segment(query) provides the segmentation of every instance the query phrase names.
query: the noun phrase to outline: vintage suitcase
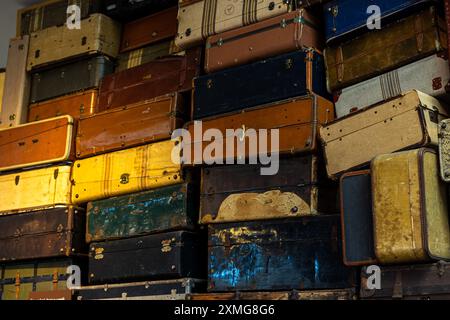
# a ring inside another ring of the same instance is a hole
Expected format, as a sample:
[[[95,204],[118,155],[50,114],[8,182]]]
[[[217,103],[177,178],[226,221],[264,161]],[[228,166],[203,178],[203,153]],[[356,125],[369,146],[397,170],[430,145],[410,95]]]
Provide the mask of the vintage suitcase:
[[[193,229],[198,218],[198,192],[195,185],[185,183],[176,185],[160,188],[154,190],[117,197],[88,203],[87,212],[87,222],[86,241],[89,243],[95,241],[101,241],[131,237],[182,229],[188,230]]]
[[[133,238],[96,243],[90,244],[89,267],[89,284],[104,283],[115,283],[144,280],[151,280],[176,279],[185,277],[204,278],[206,271],[206,257],[203,253],[203,244],[207,242],[200,234],[184,231],[179,231]]]
[[[2,103],[0,110],[0,128],[6,128],[25,123],[27,118],[27,112],[30,90],[30,78],[26,70],[29,42],[29,36],[25,36],[21,38],[10,39],[9,45],[5,79]]]
[[[120,54],[117,59],[117,64],[114,72],[119,72],[142,65],[148,63],[157,59],[168,55],[172,53],[173,49],[173,41],[163,41],[163,42],[147,46],[127,52]]]
[[[209,260],[208,292],[235,291],[274,291],[298,289],[305,290],[336,289],[352,287],[355,282],[356,273],[342,264],[342,259],[340,229],[338,225],[339,215],[306,217],[299,220],[266,221],[213,225],[209,225],[208,254]]]
[[[450,56],[450,19],[450,4],[449,0],[447,0],[443,1],[445,2],[445,14],[447,25],[447,40],[449,56]]]
[[[385,102],[363,109],[333,122],[320,128],[320,138],[322,142],[327,165],[327,170],[329,177],[336,178],[346,171],[362,167],[366,165],[377,155],[423,146],[431,145],[438,146],[438,122],[448,116],[446,108],[436,99],[418,91],[413,90],[393,100]]]
[[[44,209],[57,206],[66,206],[71,204],[71,165],[63,165],[59,166],[12,173],[0,176],[0,205],[0,214],[8,214],[26,211]]]
[[[86,221],[84,209],[69,206],[39,211],[29,212],[0,217],[0,260],[4,262],[18,260],[35,259],[59,257],[67,257],[87,254],[88,248],[85,242],[84,232],[86,227]]]
[[[388,264],[424,262],[430,259],[441,260],[450,260],[450,229],[447,199],[448,195],[447,185],[439,178],[438,157],[434,149],[418,149],[393,154],[381,155],[375,158],[371,165],[372,175],[373,213],[375,252],[378,261],[383,264]]]
[[[335,92],[334,97],[337,118],[339,118],[368,106],[400,96],[403,93],[413,90],[417,90],[446,102],[450,104],[450,72],[448,66],[448,54],[440,53],[425,58],[399,68],[395,70],[343,89]]]
[[[372,274],[369,274],[364,268],[361,273],[361,284],[360,299],[391,300],[395,299],[410,300],[446,300],[450,299],[450,263],[439,262],[432,264],[419,264],[404,266],[382,266],[380,275],[381,285],[381,289],[370,289],[368,285],[371,282],[369,278]]]
[[[446,29],[445,22],[437,15],[435,7],[430,7],[429,9],[413,15],[389,25],[380,30],[371,32],[349,41],[335,46],[329,47],[324,51],[327,73],[327,86],[330,93],[336,90],[362,81],[440,51],[447,49]]]
[[[170,280],[148,281],[144,282],[123,284],[114,284],[91,286],[83,287],[77,290],[76,299],[79,300],[186,300],[187,295],[197,292],[201,292],[205,285],[205,281],[203,280],[190,278],[182,278],[184,279]]]
[[[91,89],[89,90],[83,91],[76,93],[45,101],[32,104],[29,106],[28,117],[28,122],[38,121],[60,116],[65,115],[69,115],[77,122],[79,118],[91,115],[97,112],[97,105],[98,89]]]
[[[72,179],[72,199],[73,203],[81,204],[89,201],[98,200],[121,195],[157,188],[174,184],[181,183],[183,179],[181,176],[181,162],[179,158],[179,141],[170,141],[170,140],[129,149],[114,152],[76,161],[73,166]],[[177,165],[173,160],[179,162]]]
[[[105,7],[105,14],[106,14],[116,20],[124,22],[135,20],[150,14],[156,12],[163,10],[176,5],[178,1],[176,0],[140,0],[136,1],[124,0],[103,0]]]
[[[4,264],[0,264],[0,300],[28,300],[31,292],[40,292],[59,291],[67,289],[67,267],[74,265],[84,267],[84,260],[68,258],[58,259],[53,259],[11,263]],[[82,272],[82,282],[85,280]]]
[[[238,67],[199,77],[194,80],[193,109],[193,119],[197,120],[215,115],[231,112],[303,95],[314,93],[326,98],[325,79],[322,55],[315,51],[307,49],[286,54]]]
[[[255,157],[262,154],[267,155],[268,149],[273,153],[291,154],[315,151],[319,145],[316,137],[319,125],[327,124],[334,119],[334,108],[332,103],[322,97],[314,95],[309,95],[246,110],[240,112],[207,119],[203,121],[194,121],[184,125],[191,137],[183,137],[182,145],[184,152],[182,158],[185,165],[206,163],[210,163],[222,164],[227,160]],[[209,129],[221,130],[222,136],[213,141],[217,146],[217,150],[212,154],[210,145],[211,141],[204,137],[204,133]],[[258,145],[258,141],[267,141],[266,151],[263,147],[253,148]],[[196,159],[198,150],[202,152],[203,159]],[[278,144],[273,143],[276,132],[279,136]],[[234,133],[227,133],[227,130],[234,130]],[[229,151],[234,151],[233,155],[229,155]],[[195,159],[190,159],[192,155]]]
[[[99,93],[98,105],[102,110],[116,108],[135,103],[140,101],[152,99],[170,93],[188,91],[192,89],[192,79],[199,75],[201,67],[201,60],[202,48],[196,48],[186,52],[185,56],[173,56],[160,59],[120,72],[107,76],[102,80]]]
[[[372,31],[367,29],[368,19],[377,11],[369,10],[370,6],[375,4],[379,7],[381,16],[381,27],[384,28],[385,23],[402,17],[423,7],[435,2],[431,0],[384,0],[375,2],[371,0],[331,0],[324,4],[323,8],[325,17],[325,32],[327,43],[342,41],[365,31]]]
[[[248,0],[226,1],[209,0],[191,1],[187,1],[179,0],[180,8],[178,14],[178,33],[175,41],[177,46],[184,48],[201,44],[208,36],[226,31],[250,24],[272,17],[288,12],[293,6],[290,1],[274,1],[266,0],[254,1]]]
[[[5,82],[5,69],[0,69],[0,116],[1,114],[2,106],[3,94]]]
[[[101,13],[103,8],[102,4],[103,0],[46,0],[19,10],[17,14],[17,37],[30,34],[37,31],[51,27],[64,25],[68,21],[68,16],[67,12],[70,5],[77,5],[80,10],[80,19],[87,19],[92,13]]]
[[[74,119],[70,116],[61,116],[40,121],[21,125],[14,127],[0,130],[0,160],[0,172],[10,170],[73,160],[75,155],[74,144]]]
[[[83,158],[134,146],[170,139],[173,131],[183,125],[183,119],[187,118],[188,110],[184,109],[189,107],[184,103],[181,95],[177,94],[172,94],[145,101],[120,108],[110,110],[87,117],[84,117],[79,121],[76,140],[76,154],[78,158]]]
[[[80,91],[98,87],[101,79],[106,75],[114,72],[114,64],[107,56],[97,56],[79,60],[54,68],[32,73],[31,90],[31,95],[30,102],[35,103]]]
[[[450,182],[450,123],[450,119],[446,119],[441,121],[439,128],[438,138],[439,142],[439,148],[440,170],[440,174],[442,179],[446,182]]]
[[[343,259],[345,265],[350,266],[369,265],[377,262],[375,255],[374,241],[372,206],[372,190],[370,170],[363,171],[351,172],[343,175],[340,180],[341,221],[343,245]]]
[[[73,59],[77,57],[98,54],[102,54],[114,58],[116,58],[119,53],[121,30],[121,25],[105,15],[99,14],[95,14],[81,21],[81,29],[70,29],[65,26],[53,27],[31,34],[29,52],[27,64],[27,71],[33,70],[57,63],[66,60]]]
[[[178,7],[176,6],[170,8],[137,20],[131,21],[123,26],[123,30],[120,51],[122,53],[161,41],[174,38],[177,31],[177,19]]]
[[[249,300],[264,300],[268,301],[289,300],[344,300],[356,300],[357,296],[354,289],[339,289],[337,290],[322,290],[300,291],[294,290],[290,291],[272,292],[238,292],[216,293],[197,293],[189,294],[187,300],[196,301],[206,301]]]
[[[293,218],[302,216],[322,214],[331,214],[339,212],[337,201],[337,187],[327,183],[321,173],[322,166],[318,162],[318,157],[313,155],[280,159],[278,173],[269,177],[260,174],[261,165],[232,165],[218,166],[202,169],[200,194],[200,223],[204,224],[286,218]]]
[[[301,9],[240,28],[209,37],[206,42],[205,61],[205,69],[208,73],[241,65],[286,53],[305,47],[310,47],[322,50],[323,44],[321,40],[318,28],[319,24],[315,17],[308,11]]]

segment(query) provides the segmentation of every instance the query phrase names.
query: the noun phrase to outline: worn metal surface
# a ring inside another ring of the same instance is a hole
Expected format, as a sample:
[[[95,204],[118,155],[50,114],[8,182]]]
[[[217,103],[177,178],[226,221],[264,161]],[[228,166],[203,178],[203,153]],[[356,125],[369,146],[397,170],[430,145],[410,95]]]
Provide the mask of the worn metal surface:
[[[281,55],[264,60],[198,77],[194,81],[193,108],[193,119],[195,120],[221,114],[245,109],[286,99],[313,93],[323,97],[327,97],[325,85],[325,74],[323,56],[319,53],[310,49],[306,49]]]
[[[30,103],[34,103],[54,98],[79,91],[98,87],[101,79],[106,75],[114,72],[114,64],[110,59],[105,56],[98,56],[67,63],[61,66],[56,67],[38,72],[32,73],[31,78],[31,90]]]
[[[77,158],[83,158],[109,152],[163,140],[170,139],[173,131],[181,127],[185,121],[182,119],[187,117],[187,103],[185,103],[182,96],[178,94],[172,94],[164,96],[115,109],[105,111],[88,117],[84,117],[79,121],[76,140],[76,154]]]
[[[444,104],[429,95],[413,90],[406,93],[396,99],[385,102],[363,109],[333,122],[320,128],[320,137],[324,150],[327,166],[327,171],[330,178],[337,178],[346,171],[364,167],[377,155],[424,146],[438,146],[438,131],[439,121],[448,117],[448,112]]]
[[[391,154],[378,156],[372,161],[372,178],[375,251],[377,259],[384,264],[423,262],[427,261],[431,258],[438,260],[450,260],[450,231],[447,200],[447,185],[440,180],[438,170],[438,158],[434,149],[418,149]]]
[[[194,48],[186,52],[186,55],[165,57],[133,68],[109,75],[103,78],[100,88],[98,104],[100,109],[103,110],[121,107],[141,101],[152,99],[167,94],[184,91],[188,91],[192,89],[192,79],[200,74],[201,62],[202,48]]]
[[[427,10],[411,16],[378,30],[367,33],[359,37],[339,45],[329,47],[324,51],[327,74],[327,86],[330,93],[336,90],[362,81],[440,51],[447,48],[446,29],[444,20],[437,15],[436,8],[432,7]]]
[[[2,154],[0,161],[0,171],[4,171],[9,170],[72,160],[74,159],[74,119],[70,116],[63,116],[26,124],[6,129],[0,129],[0,154]]]
[[[145,280],[152,280],[173,279],[186,277],[205,278],[206,272],[206,259],[203,244],[207,242],[200,234],[183,231],[177,231],[134,238],[94,243],[90,245],[89,266],[89,284],[106,283],[115,283]]]
[[[87,213],[87,232],[86,236],[87,242],[109,240],[169,231],[179,229],[193,229],[195,225],[198,215],[198,206],[197,193],[194,185],[184,184],[176,185],[140,193],[134,194],[92,202],[88,204]]]
[[[279,170],[276,175],[264,176],[260,174],[261,165],[232,165],[218,166],[202,169],[200,204],[200,222],[204,224],[284,218],[293,218],[307,215],[326,214],[333,214],[339,211],[337,203],[337,186],[325,182],[323,175],[319,175],[323,167],[319,164],[316,156],[308,155],[304,156],[280,159]]]
[[[87,254],[87,246],[84,240],[84,235],[86,222],[84,209],[73,207],[62,207],[51,209],[17,214],[9,216],[0,216],[0,261],[7,261],[48,258],[63,256],[70,256],[82,254]]]
[[[327,216],[305,217],[296,221],[288,220],[271,222],[265,221],[213,225],[209,225],[208,274],[208,291],[212,292],[231,291],[262,291],[269,290],[273,291],[299,289],[303,290],[335,289],[353,287],[356,273],[342,264],[342,256],[339,216]]]
[[[450,298],[450,263],[439,262],[432,264],[417,264],[405,266],[385,266],[381,267],[381,290],[368,289],[368,283],[372,283],[369,277],[373,274],[368,274],[366,268],[361,271],[361,286],[360,295],[361,299],[372,299],[389,300],[393,299],[416,300],[446,300]]]

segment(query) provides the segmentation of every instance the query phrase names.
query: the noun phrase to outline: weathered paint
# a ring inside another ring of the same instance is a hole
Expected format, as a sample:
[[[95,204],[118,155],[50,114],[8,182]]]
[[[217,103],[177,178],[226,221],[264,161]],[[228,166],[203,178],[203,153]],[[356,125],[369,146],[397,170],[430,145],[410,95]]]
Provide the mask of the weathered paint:
[[[92,202],[88,204],[87,233],[87,242],[129,237],[167,231],[177,229],[193,229],[198,213],[198,202],[195,190],[195,186],[184,183],[185,184],[175,185],[145,192],[139,193]]]
[[[239,290],[252,290],[333,289],[350,287],[354,284],[355,275],[351,268],[345,267],[342,263],[341,253],[340,230],[338,226],[339,216],[315,216],[296,220],[268,221],[211,225],[209,229],[209,263],[208,290],[212,292]]]

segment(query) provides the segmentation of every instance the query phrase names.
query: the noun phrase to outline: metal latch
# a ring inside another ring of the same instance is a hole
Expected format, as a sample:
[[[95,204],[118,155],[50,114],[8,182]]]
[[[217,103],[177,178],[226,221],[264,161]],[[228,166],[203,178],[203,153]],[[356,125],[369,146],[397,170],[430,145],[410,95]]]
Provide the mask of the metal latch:
[[[286,19],[282,19],[280,23],[280,27],[284,29],[285,27],[286,29],[287,24]]]
[[[285,62],[285,66],[286,70],[290,70],[292,68],[293,64],[293,60],[289,58],[289,60],[288,58]]]
[[[122,174],[120,178],[120,183],[123,184],[128,184],[129,182],[129,180],[130,174]]]

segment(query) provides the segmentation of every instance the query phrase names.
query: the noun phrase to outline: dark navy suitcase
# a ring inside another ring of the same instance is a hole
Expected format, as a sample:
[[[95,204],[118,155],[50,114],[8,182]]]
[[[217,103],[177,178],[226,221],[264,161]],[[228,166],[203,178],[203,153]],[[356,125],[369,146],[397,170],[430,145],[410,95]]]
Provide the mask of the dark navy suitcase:
[[[281,220],[209,225],[209,250],[208,292],[234,291],[241,291],[309,290],[350,288],[355,285],[356,277],[355,270],[344,266],[342,262],[341,241],[338,215],[307,217],[301,219],[291,220]]]
[[[342,175],[340,183],[341,217],[343,240],[343,252],[344,264],[349,266],[368,265],[376,262],[374,243],[374,239],[372,211],[372,200],[371,179],[370,170],[352,172]]]
[[[223,114],[290,98],[305,95],[312,92],[326,98],[328,97],[326,85],[323,55],[311,50],[304,50],[286,54],[238,67],[199,77],[194,80],[194,86],[193,119],[196,120],[216,115]]]
[[[405,15],[414,10],[436,2],[432,0],[344,0],[332,0],[324,5],[326,39],[327,43],[340,41],[349,38],[351,35],[359,32],[368,31],[367,24],[368,19],[373,15],[374,11],[369,11],[369,6],[376,5],[380,7],[381,12],[382,28],[384,23]]]
[[[105,14],[116,20],[123,22],[127,22],[138,19],[140,18],[165,9],[178,4],[178,0],[104,0],[105,4]]]

